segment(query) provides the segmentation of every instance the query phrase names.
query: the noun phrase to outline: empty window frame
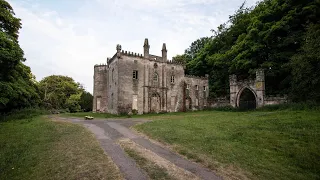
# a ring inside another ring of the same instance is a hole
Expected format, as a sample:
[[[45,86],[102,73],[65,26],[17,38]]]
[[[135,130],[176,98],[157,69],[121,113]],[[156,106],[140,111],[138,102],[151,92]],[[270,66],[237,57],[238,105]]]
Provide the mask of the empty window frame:
[[[138,79],[138,71],[137,70],[133,70],[133,79]]]
[[[199,86],[197,85],[195,85],[195,89],[198,90],[199,90]]]
[[[207,86],[203,86],[203,91],[206,91],[207,88],[205,87]]]

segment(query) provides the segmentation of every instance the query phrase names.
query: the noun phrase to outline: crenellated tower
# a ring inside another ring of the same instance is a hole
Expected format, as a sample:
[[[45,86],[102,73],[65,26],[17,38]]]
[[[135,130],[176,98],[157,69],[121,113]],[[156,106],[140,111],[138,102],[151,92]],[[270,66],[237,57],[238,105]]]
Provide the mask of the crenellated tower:
[[[166,45],[167,44],[163,43],[162,50],[162,61],[165,62],[167,61],[167,52]]]

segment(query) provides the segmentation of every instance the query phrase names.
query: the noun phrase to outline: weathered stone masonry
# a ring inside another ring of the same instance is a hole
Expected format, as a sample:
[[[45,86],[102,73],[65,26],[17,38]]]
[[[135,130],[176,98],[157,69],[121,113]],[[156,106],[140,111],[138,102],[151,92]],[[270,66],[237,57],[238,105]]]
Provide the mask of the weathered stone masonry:
[[[179,62],[169,61],[168,62],[166,44],[163,44],[162,51],[162,56],[153,55],[149,53],[150,45],[146,38],[143,46],[144,54],[135,53],[122,50],[121,45],[117,45],[117,51],[115,55],[107,60],[107,64],[103,65],[96,65],[94,68],[94,89],[93,93],[94,97],[93,112],[106,112],[116,114],[123,113],[127,113],[135,109],[139,114],[153,112],[173,112],[189,110],[200,110],[207,106],[208,89],[208,77],[203,77],[189,76],[185,75],[185,66]]]

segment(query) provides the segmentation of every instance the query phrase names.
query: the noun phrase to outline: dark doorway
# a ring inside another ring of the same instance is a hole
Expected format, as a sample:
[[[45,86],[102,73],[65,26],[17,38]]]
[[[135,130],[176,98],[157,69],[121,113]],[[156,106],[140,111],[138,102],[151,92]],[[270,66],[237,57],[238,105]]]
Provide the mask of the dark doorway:
[[[255,96],[252,91],[247,88],[245,88],[242,92],[240,96],[239,104],[239,108],[242,110],[247,110],[256,109],[256,100]]]

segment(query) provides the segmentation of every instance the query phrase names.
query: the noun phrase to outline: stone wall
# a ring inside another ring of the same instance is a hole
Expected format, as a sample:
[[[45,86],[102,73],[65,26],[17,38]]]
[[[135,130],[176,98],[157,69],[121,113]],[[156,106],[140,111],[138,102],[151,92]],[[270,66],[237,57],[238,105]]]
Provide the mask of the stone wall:
[[[149,55],[149,47],[147,38],[144,45],[144,55],[122,50],[121,45],[117,45],[117,53],[111,58],[107,58],[108,65],[99,66],[95,66],[94,81],[94,100],[93,111],[98,112],[106,112],[114,114],[127,113],[135,109],[139,114],[151,112],[171,112],[184,111],[186,107],[186,102],[188,102],[188,107],[193,110],[198,109],[202,109],[207,105],[208,89],[208,77],[203,78],[192,76],[185,76],[184,72],[185,66],[180,62],[167,61],[167,54],[166,45],[163,43],[162,56]],[[138,78],[134,80],[133,75],[134,70],[138,72]],[[191,87],[186,92],[186,83]],[[98,103],[101,108],[96,108]],[[174,83],[171,77],[174,77]],[[197,84],[198,89],[195,88]],[[204,91],[204,85],[206,88]]]
[[[280,97],[282,96],[278,95],[276,96],[269,96],[265,97],[265,100],[264,105],[273,105],[287,103],[288,101],[286,96]]]
[[[208,99],[208,107],[211,108],[223,107],[230,106],[230,100],[226,98],[217,98],[213,99]]]
[[[114,114],[118,114],[118,109],[119,91],[119,59],[116,57],[115,56],[113,60],[108,66],[108,83],[104,85],[108,88],[107,94],[108,102],[107,106],[107,110],[106,112]]]
[[[186,99],[191,98],[186,102],[186,106],[187,110],[199,110],[204,109],[207,105],[207,99],[209,91],[208,84],[208,79],[194,76],[185,76],[186,90]],[[189,108],[188,106],[189,104]]]
[[[107,110],[107,106],[108,102],[106,94],[107,94],[107,88],[106,84],[108,84],[107,79],[108,70],[107,65],[98,65],[94,66],[94,78],[93,76],[94,81],[93,98],[94,96],[93,103],[93,111],[96,112],[106,112]]]

